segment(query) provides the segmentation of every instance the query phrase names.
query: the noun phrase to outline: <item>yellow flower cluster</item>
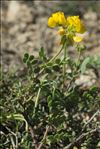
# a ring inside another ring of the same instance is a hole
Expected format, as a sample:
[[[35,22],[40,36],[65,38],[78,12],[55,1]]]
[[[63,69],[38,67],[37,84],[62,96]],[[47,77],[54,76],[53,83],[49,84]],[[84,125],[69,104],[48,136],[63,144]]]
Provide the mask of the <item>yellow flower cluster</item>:
[[[66,18],[63,12],[57,12],[53,14],[52,15],[48,20],[48,26],[52,28],[59,27],[60,27],[60,28],[58,32],[61,36],[67,36],[65,37],[69,38],[74,42],[81,42],[83,39],[81,35],[79,34],[82,34],[86,32],[86,31],[85,27],[83,23],[80,19],[79,16],[70,16]],[[78,34],[80,35],[77,35]]]
[[[67,18],[68,25],[73,26],[74,27],[76,32],[79,33],[84,33],[86,30],[84,25],[79,18],[79,16],[72,16]]]
[[[67,21],[65,17],[63,12],[59,12],[52,14],[52,15],[48,20],[48,26],[53,28],[59,26],[65,26],[67,22]]]

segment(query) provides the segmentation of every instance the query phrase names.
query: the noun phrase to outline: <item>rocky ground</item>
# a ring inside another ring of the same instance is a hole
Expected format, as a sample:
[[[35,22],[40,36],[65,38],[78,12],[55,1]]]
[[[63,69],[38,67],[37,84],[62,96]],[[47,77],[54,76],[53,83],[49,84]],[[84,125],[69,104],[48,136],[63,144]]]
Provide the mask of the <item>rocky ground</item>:
[[[56,30],[54,30],[50,29],[47,25],[47,20],[51,13],[60,10],[62,10],[62,8],[58,7],[58,4],[60,4],[63,2],[55,1],[51,1],[53,2],[47,1],[16,1],[7,1],[3,0],[1,5],[2,9],[1,14],[1,22],[2,26],[1,31],[1,47],[2,61],[3,71],[6,72],[18,69],[22,67],[23,65],[22,58],[24,53],[27,52],[32,53],[37,56],[37,53],[42,45],[45,49],[47,54],[51,56],[53,54],[58,50],[60,40],[57,34]],[[96,9],[95,11],[90,8],[86,9],[81,6],[81,4],[79,8],[82,15],[82,18],[87,26],[88,32],[85,42],[87,46],[88,50],[85,53],[86,57],[88,55],[100,55],[100,15],[98,11]],[[73,55],[74,55],[74,53],[73,49],[69,47],[69,53]],[[100,1],[96,4],[100,6]],[[82,13],[80,8],[83,8],[82,11]],[[67,2],[66,4],[66,10],[67,8]],[[70,15],[70,13],[66,15]]]

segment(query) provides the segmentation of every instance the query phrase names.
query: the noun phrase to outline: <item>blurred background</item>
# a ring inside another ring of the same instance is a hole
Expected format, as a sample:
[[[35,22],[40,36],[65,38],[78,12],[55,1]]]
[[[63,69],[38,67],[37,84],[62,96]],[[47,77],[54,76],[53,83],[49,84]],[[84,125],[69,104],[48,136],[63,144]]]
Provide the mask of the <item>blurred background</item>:
[[[78,0],[74,1],[62,0],[56,1],[58,0],[35,0],[31,1],[25,0],[21,1],[17,0],[12,0],[6,1],[8,0],[2,0],[1,3],[1,26],[2,24],[1,31],[1,48],[3,71],[5,72],[14,71],[24,66],[22,61],[23,55],[26,52],[32,53],[37,56],[38,51],[42,45],[45,49],[46,53],[50,56],[51,56],[58,50],[60,41],[60,37],[57,34],[57,33],[56,29],[50,29],[47,25],[47,21],[49,17],[53,12],[60,11],[64,11],[66,16],[71,15],[79,15],[84,22],[88,31],[87,38],[86,36],[85,42],[88,49],[85,53],[85,56],[90,55],[100,55],[100,1],[84,0]],[[69,54],[73,56],[75,54],[73,49],[69,46]]]

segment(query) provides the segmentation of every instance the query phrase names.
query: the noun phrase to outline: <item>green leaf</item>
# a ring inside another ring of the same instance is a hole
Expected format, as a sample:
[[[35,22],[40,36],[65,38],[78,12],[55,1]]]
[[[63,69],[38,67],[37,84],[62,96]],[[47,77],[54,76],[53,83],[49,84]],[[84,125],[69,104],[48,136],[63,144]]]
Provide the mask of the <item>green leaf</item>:
[[[60,64],[61,61],[58,57],[55,61],[56,64]]]
[[[31,64],[34,65],[38,63],[38,61],[39,60],[35,59],[33,60],[32,60]]]
[[[48,96],[47,100],[49,109],[50,113],[51,112],[52,106],[52,100],[51,96]]]
[[[42,60],[45,61],[47,60],[46,56],[44,52],[44,48],[42,47],[39,52],[39,55]]]
[[[35,111],[37,107],[38,103],[41,90],[41,88],[39,88],[38,91],[35,101],[34,114],[35,112]]]
[[[49,67],[53,65],[53,64],[54,63],[50,62],[46,65]]]
[[[26,125],[26,131],[28,131],[28,124],[23,115],[21,114],[11,114],[7,116],[8,121],[10,119],[14,120],[13,119],[17,120],[24,121]]]
[[[27,61],[27,66],[31,66],[31,65],[30,61]]]
[[[35,56],[31,55],[30,54],[29,61],[31,61],[35,58],[33,57]]]
[[[86,71],[86,68],[90,61],[90,58],[89,57],[85,58],[85,59],[82,63],[80,69],[80,70],[82,74]]]
[[[40,71],[40,67],[37,67],[34,69],[34,73],[39,73]]]
[[[52,71],[50,68],[46,67],[45,70],[46,73],[51,73]]]
[[[27,53],[24,54],[23,62],[26,63],[29,58],[29,54]]]
[[[59,65],[55,64],[53,67],[54,72],[55,71],[59,71],[60,69]]]
[[[85,51],[86,50],[86,46],[84,45],[77,45],[76,48],[77,46],[77,51],[80,52]]]

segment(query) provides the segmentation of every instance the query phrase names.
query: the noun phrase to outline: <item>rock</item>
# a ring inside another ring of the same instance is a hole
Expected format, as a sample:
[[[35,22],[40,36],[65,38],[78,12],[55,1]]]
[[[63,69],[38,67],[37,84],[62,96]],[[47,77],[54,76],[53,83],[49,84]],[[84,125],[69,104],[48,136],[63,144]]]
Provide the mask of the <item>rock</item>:
[[[12,22],[16,20],[16,16],[17,17],[19,12],[20,6],[19,2],[15,1],[11,1],[9,5],[8,6],[7,20],[8,22]]]
[[[95,84],[96,82],[96,76],[93,72],[92,70],[88,70],[85,74],[80,75],[80,76],[75,82],[78,86],[87,87],[89,87]]]
[[[89,11],[84,14],[84,19],[88,20],[97,21],[97,13],[92,11],[93,10],[87,10]]]

